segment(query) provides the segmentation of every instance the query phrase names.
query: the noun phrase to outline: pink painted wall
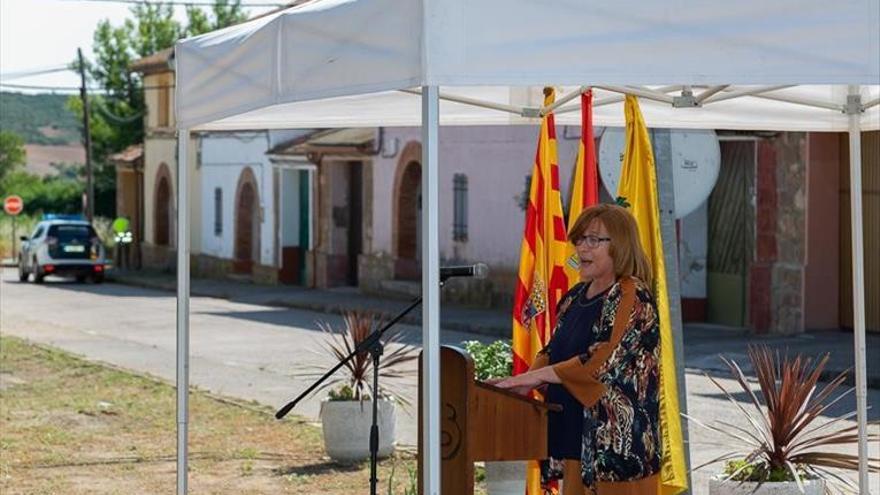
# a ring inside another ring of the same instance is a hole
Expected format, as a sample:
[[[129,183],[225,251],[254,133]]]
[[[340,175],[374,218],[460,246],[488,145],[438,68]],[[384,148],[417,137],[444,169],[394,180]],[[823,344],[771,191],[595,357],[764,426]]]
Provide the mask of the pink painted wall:
[[[839,186],[839,136],[833,133],[809,133],[807,145],[807,202],[807,245],[804,290],[805,300],[804,324],[807,329],[825,329],[838,327],[839,289]]]
[[[514,197],[523,192],[525,176],[531,173],[537,144],[538,126],[458,126],[440,128],[439,171],[439,218],[441,259],[456,259],[462,262],[483,262],[493,266],[515,269],[518,265],[525,213],[517,205]],[[395,172],[401,152],[409,141],[421,142],[421,131],[417,128],[385,128],[383,151],[373,159],[373,233],[372,254],[391,253],[393,192]],[[577,127],[566,129],[560,125],[557,129],[557,145],[562,193],[566,201],[580,134]],[[468,242],[462,243],[453,240],[453,178],[458,172],[468,176]]]

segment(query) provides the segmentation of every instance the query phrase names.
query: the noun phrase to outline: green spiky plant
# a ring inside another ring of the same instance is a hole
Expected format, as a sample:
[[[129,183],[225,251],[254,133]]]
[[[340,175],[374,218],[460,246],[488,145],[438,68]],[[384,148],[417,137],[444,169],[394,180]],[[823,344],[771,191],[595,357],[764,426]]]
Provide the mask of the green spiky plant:
[[[335,328],[327,322],[321,321],[317,323],[326,338],[320,341],[321,353],[337,361],[343,360],[362,342],[368,338],[371,333],[380,329],[384,323],[369,311],[348,311],[343,314],[343,327]],[[361,352],[356,355],[343,366],[343,371],[333,375],[318,388],[316,392],[329,389],[328,399],[338,401],[355,400],[362,401],[369,400],[374,392],[372,388],[372,359],[369,352]],[[414,368],[406,368],[402,366],[418,358],[417,349],[410,345],[402,344],[400,331],[395,328],[390,328],[383,337],[384,352],[380,360],[379,373],[380,389],[378,393],[380,397],[391,398],[404,405],[409,405],[408,401],[400,395],[392,393],[388,388],[383,388],[381,384],[412,376],[416,372]],[[307,366],[308,371],[299,375],[307,378],[319,378],[326,371],[323,366]]]
[[[830,446],[855,445],[858,441],[857,425],[842,426],[842,422],[851,418],[857,413],[853,412],[820,423],[817,419],[830,408],[852,392],[853,388],[834,394],[845,381],[848,371],[842,373],[820,388],[817,384],[829,358],[827,353],[817,361],[802,355],[782,357],[765,346],[750,346],[748,354],[756,375],[763,404],[752,389],[740,367],[735,361],[721,357],[751,402],[751,406],[743,406],[715,379],[705,374],[747,419],[751,428],[743,428],[721,419],[707,425],[690,416],[684,415],[699,426],[724,435],[743,446],[693,469],[719,462],[725,462],[724,479],[743,482],[795,481],[803,492],[803,479],[820,478],[825,480],[827,493],[859,491],[854,482],[842,474],[841,470],[859,470],[859,455],[849,453],[829,452]],[[869,471],[880,472],[880,460],[872,458],[868,460]],[[878,441],[880,434],[868,434],[868,441]]]

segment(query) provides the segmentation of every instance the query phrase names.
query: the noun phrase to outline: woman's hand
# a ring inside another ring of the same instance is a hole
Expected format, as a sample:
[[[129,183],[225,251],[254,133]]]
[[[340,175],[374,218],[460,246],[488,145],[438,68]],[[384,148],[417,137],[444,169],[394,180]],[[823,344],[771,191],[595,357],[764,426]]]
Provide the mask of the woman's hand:
[[[545,386],[547,384],[559,384],[561,381],[552,366],[548,366],[504,379],[496,383],[492,383],[497,387],[507,389],[522,395],[527,395],[531,390]]]
[[[506,378],[492,385],[509,390],[515,393],[526,395],[533,389],[540,387],[545,383],[541,378],[541,370],[537,370]]]

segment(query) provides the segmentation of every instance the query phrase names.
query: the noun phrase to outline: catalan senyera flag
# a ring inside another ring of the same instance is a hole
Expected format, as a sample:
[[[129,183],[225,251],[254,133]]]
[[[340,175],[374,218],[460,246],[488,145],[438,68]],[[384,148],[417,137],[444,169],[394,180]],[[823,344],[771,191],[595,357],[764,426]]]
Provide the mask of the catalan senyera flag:
[[[660,320],[660,426],[663,448],[661,462],[660,493],[664,495],[675,495],[687,489],[687,477],[681,426],[671,321],[662,241],[655,165],[649,136],[636,97],[628,95],[625,102],[626,134],[624,155],[618,193],[618,202],[630,209],[638,224],[640,240],[646,255],[650,260],[655,279],[654,288]]]
[[[570,231],[584,209],[599,202],[599,184],[594,135],[592,120],[592,90],[587,90],[581,94],[581,109],[582,123],[580,144],[572,180],[568,222],[568,231]],[[575,248],[571,243],[567,243],[565,270],[570,288],[580,281],[579,260]]]
[[[568,288],[568,280],[564,268],[567,240],[559,183],[557,156],[555,120],[551,113],[542,119],[537,150],[533,167],[520,260],[518,281],[515,293],[513,313],[513,335],[512,339],[514,374],[519,374],[528,370],[537,354],[549,341],[556,323],[556,304]],[[536,462],[529,462],[527,492],[534,495],[541,494],[539,469]],[[555,101],[552,88],[545,88],[545,106]]]

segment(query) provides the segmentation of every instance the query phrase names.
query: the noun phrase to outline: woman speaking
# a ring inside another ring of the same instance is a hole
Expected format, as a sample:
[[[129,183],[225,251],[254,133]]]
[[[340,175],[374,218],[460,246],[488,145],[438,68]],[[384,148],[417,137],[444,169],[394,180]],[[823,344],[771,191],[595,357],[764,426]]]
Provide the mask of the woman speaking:
[[[584,210],[568,234],[580,260],[581,281],[560,299],[556,329],[548,345],[540,351],[528,372],[501,380],[495,385],[525,394],[533,389],[546,386],[545,401],[562,405],[562,411],[548,413],[548,459],[542,462],[542,483],[562,479],[562,495],[593,494],[630,494],[649,495],[658,493],[661,450],[659,428],[659,323],[654,299],[649,289],[652,285],[651,269],[642,249],[635,220],[624,208],[614,205],[598,205]]]

